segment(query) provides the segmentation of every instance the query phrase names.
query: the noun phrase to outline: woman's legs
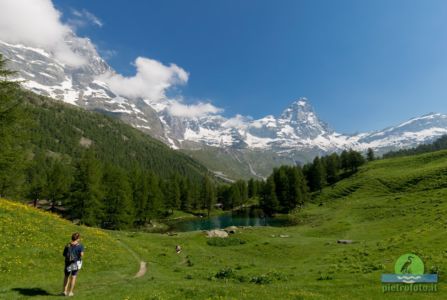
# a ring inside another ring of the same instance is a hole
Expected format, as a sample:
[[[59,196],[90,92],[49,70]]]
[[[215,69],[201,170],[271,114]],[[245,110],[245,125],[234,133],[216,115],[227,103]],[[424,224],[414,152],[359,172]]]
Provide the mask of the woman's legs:
[[[70,289],[69,293],[72,294],[75,286],[77,276],[76,275],[72,275],[71,277],[70,284]]]
[[[68,292],[69,275],[65,274],[64,279],[63,290],[64,294],[67,294]]]

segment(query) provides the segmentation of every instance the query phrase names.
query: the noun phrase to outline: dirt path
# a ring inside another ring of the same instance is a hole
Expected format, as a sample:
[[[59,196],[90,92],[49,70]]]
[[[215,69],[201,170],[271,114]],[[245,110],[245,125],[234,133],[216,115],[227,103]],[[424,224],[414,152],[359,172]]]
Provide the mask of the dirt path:
[[[140,262],[140,267],[139,271],[135,274],[134,278],[139,278],[145,275],[145,274],[147,270],[147,263],[143,261]]]
[[[147,262],[141,260],[141,259],[137,253],[130,248],[127,244],[123,243],[120,239],[116,239],[115,241],[122,245],[122,246],[128,250],[137,261],[139,261],[140,265],[140,267],[138,271],[135,275],[134,278],[139,278],[145,275],[147,270]]]

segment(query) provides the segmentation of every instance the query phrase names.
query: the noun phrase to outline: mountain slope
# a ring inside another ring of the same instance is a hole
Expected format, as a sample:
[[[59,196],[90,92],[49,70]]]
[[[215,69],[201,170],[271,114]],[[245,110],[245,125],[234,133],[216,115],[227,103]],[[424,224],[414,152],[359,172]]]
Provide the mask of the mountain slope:
[[[267,174],[270,174],[273,168],[282,165],[292,165],[298,163],[287,156],[280,156],[273,152],[260,150],[237,149],[212,147],[204,146],[199,149],[191,150],[185,149],[180,151],[205,165],[218,176],[225,178],[227,177],[231,179],[244,178],[254,178],[261,179],[265,178]],[[300,161],[305,161],[311,159],[307,157],[302,157]]]
[[[150,170],[161,177],[166,178],[177,173],[195,180],[199,180],[207,170],[204,166],[187,156],[175,150],[114,118],[88,111],[28,92],[24,92],[25,108],[27,112],[34,121],[29,130],[28,136],[31,140],[31,144],[39,149],[68,156],[77,159],[86,148],[94,148],[101,160],[105,163],[111,163],[121,167],[129,169],[136,165],[143,169]]]

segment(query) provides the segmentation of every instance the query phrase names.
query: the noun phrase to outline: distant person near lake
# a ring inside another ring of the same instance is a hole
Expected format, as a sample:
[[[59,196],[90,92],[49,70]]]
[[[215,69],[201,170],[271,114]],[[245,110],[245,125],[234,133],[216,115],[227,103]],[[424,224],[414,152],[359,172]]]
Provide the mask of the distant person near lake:
[[[82,266],[82,258],[84,254],[84,246],[80,242],[80,233],[73,233],[71,238],[71,242],[66,245],[63,252],[63,256],[65,257],[65,262],[64,275],[65,273],[63,288],[63,296],[74,296],[73,291],[75,286],[77,275]]]

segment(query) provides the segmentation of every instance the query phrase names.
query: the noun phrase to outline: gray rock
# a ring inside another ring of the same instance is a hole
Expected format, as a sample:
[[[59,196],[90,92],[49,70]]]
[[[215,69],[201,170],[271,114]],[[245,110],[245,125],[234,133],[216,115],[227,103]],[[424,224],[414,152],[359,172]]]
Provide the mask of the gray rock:
[[[230,234],[233,234],[237,232],[238,228],[239,227],[234,226],[230,226],[226,228],[223,230]]]
[[[351,240],[337,240],[337,243],[342,244],[351,244],[354,242]]]
[[[226,231],[217,229],[213,229],[215,230],[206,231],[207,237],[209,238],[216,237],[223,238],[227,238],[229,235]]]

